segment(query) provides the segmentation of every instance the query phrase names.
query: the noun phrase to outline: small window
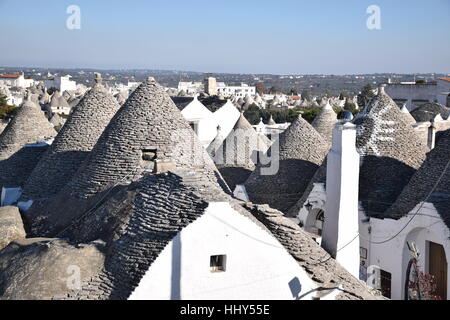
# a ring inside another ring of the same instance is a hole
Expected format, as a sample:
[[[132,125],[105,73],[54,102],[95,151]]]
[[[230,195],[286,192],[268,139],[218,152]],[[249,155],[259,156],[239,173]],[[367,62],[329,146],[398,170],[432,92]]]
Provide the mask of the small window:
[[[213,272],[225,272],[226,270],[226,255],[215,255],[210,257],[210,271]]]
[[[147,161],[154,161],[157,157],[157,150],[155,149],[142,149],[142,160]]]

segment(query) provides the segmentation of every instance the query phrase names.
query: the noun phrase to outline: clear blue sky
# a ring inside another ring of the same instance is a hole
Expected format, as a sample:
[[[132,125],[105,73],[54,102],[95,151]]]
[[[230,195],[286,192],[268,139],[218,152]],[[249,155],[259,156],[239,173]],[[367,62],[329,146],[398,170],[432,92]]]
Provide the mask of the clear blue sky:
[[[408,73],[419,72],[437,72],[450,73],[450,0],[278,0],[274,1],[254,0],[168,0],[164,1],[110,0],[42,0],[38,1],[12,0],[0,0],[0,66],[17,66],[103,68],[126,69],[130,68],[169,69],[210,72],[295,74],[338,74],[388,72]],[[381,8],[381,30],[370,31],[366,28],[367,7],[374,4]],[[72,3],[81,8],[81,30],[66,29],[67,8]]]

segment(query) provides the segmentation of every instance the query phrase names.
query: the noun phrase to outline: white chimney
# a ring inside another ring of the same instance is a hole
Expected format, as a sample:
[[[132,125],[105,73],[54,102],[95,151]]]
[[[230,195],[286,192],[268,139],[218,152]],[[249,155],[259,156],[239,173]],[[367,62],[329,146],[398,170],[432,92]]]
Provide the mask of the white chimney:
[[[333,134],[333,144],[327,158],[326,194],[325,217],[321,244],[324,249],[355,277],[359,279],[359,266],[360,262],[359,253],[359,232],[358,199],[359,173],[360,157],[356,149],[356,126],[348,121],[336,124]]]
[[[431,121],[431,124],[428,129],[427,140],[427,144],[430,150],[434,149],[435,145],[436,133],[436,128],[434,124],[434,121]]]

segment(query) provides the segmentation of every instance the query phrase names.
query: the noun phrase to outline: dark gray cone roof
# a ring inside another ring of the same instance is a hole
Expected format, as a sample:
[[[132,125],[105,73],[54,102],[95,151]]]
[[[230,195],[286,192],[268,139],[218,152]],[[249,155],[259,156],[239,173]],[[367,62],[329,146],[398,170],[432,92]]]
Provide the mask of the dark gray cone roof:
[[[280,135],[279,142],[279,169],[277,173],[273,175],[261,175],[261,165],[257,166],[246,182],[245,186],[251,202],[261,204],[267,204],[285,213],[299,200],[316,171],[322,163],[328,151],[328,144],[322,136],[305,120],[300,116]],[[273,145],[269,150],[273,150]]]
[[[22,196],[24,200],[30,199],[47,198],[57,194],[72,177],[82,164],[88,154],[92,149],[102,133],[112,118],[119,108],[119,105],[114,98],[104,87],[101,83],[97,83],[84,97],[71,114],[50,148],[39,162],[37,166],[26,183]]]
[[[65,108],[70,108],[69,104],[68,103],[64,97],[57,91],[55,91],[52,96],[51,99],[50,104],[50,108],[56,108],[60,107]]]
[[[200,144],[195,134],[165,91],[152,77],[145,81],[134,91],[112,119],[83,165],[71,181],[61,191],[54,199],[45,204],[43,208],[32,210],[29,214],[35,222],[35,233],[45,232],[49,234],[56,230],[61,229],[77,216],[81,215],[104,197],[103,192],[109,193],[113,187],[126,184],[137,179],[145,172],[153,172],[155,156],[158,161],[171,159],[177,168],[184,168],[198,172],[214,183],[218,183],[229,191],[212,160]]]
[[[435,118],[437,114],[441,115],[443,119],[447,119],[450,114],[450,108],[447,107],[441,104],[435,103],[426,103],[411,111],[412,118],[413,116],[417,123],[418,122],[426,122],[431,121]]]
[[[332,139],[332,132],[335,125],[337,121],[337,116],[333,109],[328,102],[322,109],[320,113],[316,116],[312,123],[312,127],[318,131],[331,145]]]
[[[399,218],[404,216],[411,212],[415,207],[427,198],[428,194],[432,191],[434,186],[443,172],[450,158],[450,130],[446,130],[442,135],[436,146],[427,156],[427,158],[423,164],[412,177],[411,179],[391,208],[387,211],[386,215],[393,218]],[[437,211],[441,216],[445,223],[450,229],[450,168],[447,168],[436,188],[431,195],[427,202],[433,204]]]
[[[254,169],[258,159],[257,152],[265,153],[269,147],[270,141],[264,136],[258,134],[244,116],[242,112],[233,129],[219,147],[214,153],[215,157],[213,158],[218,168],[231,190],[234,190],[237,184],[243,184]]]
[[[40,107],[31,101],[27,100],[18,110],[16,116],[9,122],[7,126],[0,135],[0,160],[6,159],[22,148],[26,144],[31,144],[44,141],[44,139],[56,136],[56,132],[41,110]]]
[[[424,160],[427,149],[422,140],[417,134],[409,123],[405,119],[395,102],[381,88],[377,96],[370,101],[362,115],[357,117],[354,122],[357,126],[357,148],[363,159],[363,163],[360,169],[360,182],[359,197],[367,214],[374,216],[384,213],[395,200],[416,170],[420,167]]]

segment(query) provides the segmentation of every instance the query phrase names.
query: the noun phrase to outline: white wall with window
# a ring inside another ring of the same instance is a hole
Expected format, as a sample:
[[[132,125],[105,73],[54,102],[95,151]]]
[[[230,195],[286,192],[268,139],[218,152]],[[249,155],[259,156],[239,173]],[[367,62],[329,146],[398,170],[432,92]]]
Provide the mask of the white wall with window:
[[[258,299],[293,299],[307,292],[316,287],[306,273],[285,249],[268,231],[264,230],[248,218],[237,212],[226,202],[210,203],[205,214],[180,232],[163,251],[148,270],[129,299]],[[290,286],[294,282],[300,283],[300,291],[294,296]],[[310,294],[303,299],[312,299]]]

